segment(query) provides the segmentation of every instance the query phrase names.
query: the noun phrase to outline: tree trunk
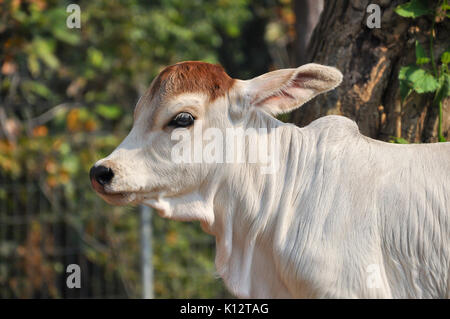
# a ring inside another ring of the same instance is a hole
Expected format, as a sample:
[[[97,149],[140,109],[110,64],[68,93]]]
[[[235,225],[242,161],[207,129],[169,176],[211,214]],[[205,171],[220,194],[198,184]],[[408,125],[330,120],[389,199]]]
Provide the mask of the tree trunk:
[[[343,115],[356,121],[362,133],[373,138],[388,140],[393,136],[402,137],[411,142],[436,142],[437,138],[438,108],[432,105],[433,94],[422,94],[412,93],[402,105],[400,100],[398,74],[401,67],[415,62],[415,40],[416,38],[429,53],[429,31],[431,27],[431,17],[422,17],[414,20],[400,17],[394,11],[394,7],[406,1],[377,1],[381,8],[381,28],[369,29],[365,23],[370,13],[366,13],[366,8],[373,1],[365,0],[331,0],[325,2],[324,9],[309,44],[306,61],[318,63],[337,67],[344,75],[343,83],[335,90],[317,97],[293,113],[290,119],[301,127],[320,117],[331,114]],[[450,28],[448,18],[444,22],[435,24],[434,54],[437,59],[450,43]],[[449,139],[450,115],[450,104],[448,98],[443,104],[443,130],[445,138]]]
[[[307,47],[314,29],[318,22],[321,13],[323,9],[323,0],[297,0],[293,2],[293,10],[296,17],[295,24],[296,36],[296,40],[294,44],[295,55],[295,59],[296,65],[301,65],[305,63],[307,55]]]

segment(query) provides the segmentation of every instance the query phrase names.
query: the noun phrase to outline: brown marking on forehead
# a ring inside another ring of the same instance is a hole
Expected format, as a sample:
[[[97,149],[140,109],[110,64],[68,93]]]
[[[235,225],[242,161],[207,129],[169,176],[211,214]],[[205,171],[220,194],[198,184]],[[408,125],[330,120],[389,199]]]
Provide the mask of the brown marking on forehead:
[[[197,92],[203,93],[208,96],[210,101],[214,101],[217,98],[225,95],[233,85],[235,80],[230,77],[220,65],[216,65],[203,62],[193,61],[186,61],[169,66],[162,70],[154,82],[150,90],[150,96],[154,96],[159,93],[162,97],[174,96],[182,93]]]

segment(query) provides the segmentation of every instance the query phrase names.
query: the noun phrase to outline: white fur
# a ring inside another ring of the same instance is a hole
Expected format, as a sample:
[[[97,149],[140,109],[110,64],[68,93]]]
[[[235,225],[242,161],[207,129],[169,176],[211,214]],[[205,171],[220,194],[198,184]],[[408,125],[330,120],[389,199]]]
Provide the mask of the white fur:
[[[281,122],[266,113],[272,105],[261,108],[252,105],[257,87],[268,88],[268,83],[256,83],[251,81],[237,81],[230,94],[208,105],[205,97],[200,94],[181,95],[166,103],[166,112],[160,112],[154,126],[148,129],[148,124],[159,101],[155,100],[140,113],[130,134],[112,154],[97,164],[115,166],[115,178],[106,191],[123,194],[121,201],[103,195],[106,200],[116,204],[145,203],[155,208],[164,217],[180,220],[200,220],[204,230],[216,237],[216,269],[232,293],[244,298],[450,298],[450,143],[414,145],[398,145],[380,142],[361,135],[354,121],[338,116],[326,116],[303,128]],[[170,148],[173,144],[163,126],[172,116],[187,107],[197,114],[208,127],[265,127],[278,138],[281,163],[277,174],[261,174],[258,164],[203,164],[175,165],[169,160]],[[290,93],[295,96],[294,101],[283,100],[272,108],[272,114],[288,110],[318,93],[310,88],[301,92],[295,88]],[[373,268],[379,270],[376,288],[368,283]],[[322,84],[321,92],[334,87],[336,82]],[[267,75],[263,81],[272,81]],[[292,76],[286,73],[287,82]]]

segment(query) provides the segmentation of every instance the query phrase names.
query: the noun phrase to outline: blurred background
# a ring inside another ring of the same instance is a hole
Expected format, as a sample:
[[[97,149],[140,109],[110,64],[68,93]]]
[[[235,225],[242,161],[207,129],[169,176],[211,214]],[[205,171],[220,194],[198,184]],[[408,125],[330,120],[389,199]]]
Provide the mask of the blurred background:
[[[198,60],[222,64],[231,77],[247,79],[275,69],[293,67],[312,61],[338,67],[344,74],[344,82],[337,90],[317,98],[293,113],[281,116],[281,120],[304,126],[319,117],[329,114],[341,114],[354,119],[364,134],[382,140],[399,143],[437,142],[448,139],[450,120],[448,64],[450,60],[450,31],[447,1],[400,1],[312,0],[100,0],[96,1],[0,0],[0,298],[231,298],[214,271],[214,238],[202,232],[198,224],[164,220],[139,207],[113,207],[100,200],[90,187],[88,172],[93,163],[111,152],[131,129],[133,107],[162,67],[184,60]],[[66,268],[70,263],[81,266],[81,288],[68,289]],[[65,10],[73,2],[81,7],[81,28],[67,28],[66,21],[70,13]],[[380,29],[367,22],[371,14],[366,7],[374,2],[380,10]]]

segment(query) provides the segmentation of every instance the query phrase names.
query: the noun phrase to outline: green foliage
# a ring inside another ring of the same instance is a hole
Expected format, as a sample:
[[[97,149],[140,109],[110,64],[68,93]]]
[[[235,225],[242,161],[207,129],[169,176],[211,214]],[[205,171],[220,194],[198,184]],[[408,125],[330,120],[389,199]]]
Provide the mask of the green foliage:
[[[415,65],[409,65],[401,68],[398,76],[400,91],[400,95],[402,102],[414,91],[419,94],[430,93],[436,92],[432,104],[439,109],[438,139],[441,143],[446,141],[442,134],[442,103],[444,99],[450,96],[449,89],[449,75],[448,64],[450,60],[450,53],[447,49],[441,56],[441,64],[438,69],[435,64],[435,59],[433,50],[434,26],[437,18],[445,19],[447,17],[446,10],[450,9],[447,0],[442,0],[434,11],[427,7],[427,1],[423,0],[414,0],[398,6],[394,11],[402,17],[415,18],[425,15],[431,15],[433,21],[430,33],[430,56],[428,56],[425,50],[420,43],[416,39],[415,44],[416,61]],[[431,61],[431,71],[426,67]]]
[[[450,51],[446,51],[442,54],[441,59],[442,64],[446,64],[450,63]]]
[[[426,70],[414,65],[409,65],[411,66],[402,67],[399,74],[399,80],[404,82],[408,88],[409,88],[420,94],[425,93],[434,92],[439,86],[438,82],[430,72]],[[406,95],[401,97],[405,100]]]
[[[450,95],[450,74],[448,73],[442,73],[439,79],[439,87],[436,94],[436,100],[441,101],[447,97],[449,97]]]
[[[100,104],[96,106],[95,110],[98,114],[107,119],[113,120],[118,118],[122,113],[122,111],[118,105],[110,105]]]
[[[427,56],[425,51],[421,44],[416,40],[415,44],[416,62],[417,65],[421,65],[429,63],[431,61],[429,57]]]
[[[406,3],[398,6],[395,10],[395,12],[399,15],[403,17],[410,18],[416,18],[425,15],[429,14],[431,11],[428,6],[427,0],[413,0],[411,1]]]

